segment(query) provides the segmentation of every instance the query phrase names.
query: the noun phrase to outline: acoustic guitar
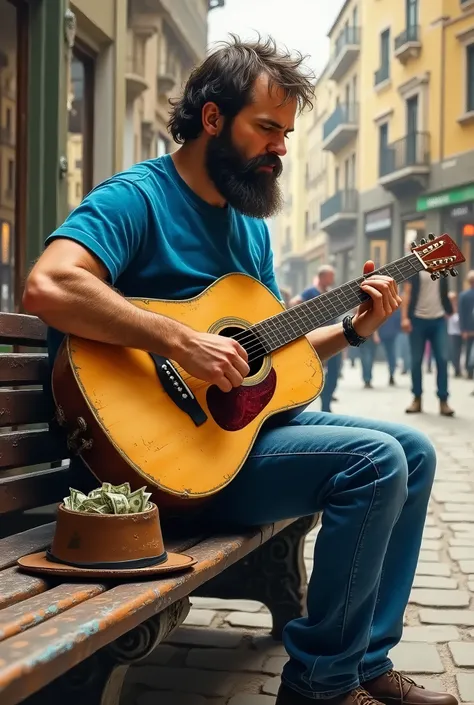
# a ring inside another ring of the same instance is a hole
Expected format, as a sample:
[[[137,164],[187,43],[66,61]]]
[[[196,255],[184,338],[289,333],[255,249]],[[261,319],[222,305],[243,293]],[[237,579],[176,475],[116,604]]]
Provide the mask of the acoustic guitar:
[[[54,365],[52,383],[58,422],[66,428],[70,453],[77,453],[98,479],[116,484],[129,482],[134,490],[146,484],[154,500],[162,507],[182,507],[214,495],[232,481],[244,463],[264,422],[279,412],[299,412],[319,396],[324,382],[323,365],[305,336],[311,331],[346,313],[369,297],[360,290],[361,277],[288,310],[260,281],[244,274],[234,273],[222,277],[194,299],[183,300],[128,299],[137,307],[173,318],[197,330],[236,338],[248,353],[250,372],[241,386],[227,393],[190,375],[173,361],[145,351],[105,344],[68,335],[64,338]],[[412,244],[411,253],[376,271],[401,283],[424,268],[434,279],[456,273],[454,266],[466,260],[449,235],[430,236],[430,240]]]

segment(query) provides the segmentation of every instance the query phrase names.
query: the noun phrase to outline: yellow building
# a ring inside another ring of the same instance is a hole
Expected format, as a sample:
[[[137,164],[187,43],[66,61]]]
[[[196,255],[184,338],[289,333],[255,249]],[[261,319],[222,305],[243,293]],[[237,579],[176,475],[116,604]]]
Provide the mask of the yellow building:
[[[357,236],[358,208],[358,160],[359,126],[361,113],[359,100],[361,63],[361,29],[360,25],[362,0],[346,0],[329,32],[331,54],[325,73],[325,81],[329,82],[328,88],[327,117],[321,126],[322,132],[322,149],[333,155],[328,164],[327,177],[328,198],[320,207],[320,227],[327,233],[329,255],[336,269],[339,280],[345,281],[352,276]]]
[[[369,255],[378,265],[402,255],[410,241],[427,233],[449,232],[458,239],[470,257],[474,256],[470,249],[468,236],[474,229],[464,226],[474,221],[474,0],[404,0],[361,0],[360,13],[362,27],[361,46],[360,94],[363,98],[360,111],[359,150],[361,157],[358,172],[359,199],[358,240],[358,266]]]
[[[166,127],[169,115],[169,99],[179,93],[194,65],[201,62],[206,53],[207,35],[207,16],[210,5],[208,0],[129,0],[126,75],[126,114],[124,130],[124,167],[127,168],[138,161],[156,157],[174,150],[176,146],[171,140]]]

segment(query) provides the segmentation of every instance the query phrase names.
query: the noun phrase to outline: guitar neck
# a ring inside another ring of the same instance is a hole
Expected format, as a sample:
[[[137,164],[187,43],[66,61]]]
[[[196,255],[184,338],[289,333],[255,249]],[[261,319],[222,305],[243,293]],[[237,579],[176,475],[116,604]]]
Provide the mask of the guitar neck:
[[[399,285],[426,267],[417,255],[410,254],[383,267],[376,270],[370,274],[360,277],[332,290],[275,315],[254,325],[251,329],[256,335],[267,353],[271,352],[302,337],[311,331],[335,320],[370,298],[361,290],[360,285],[365,278],[378,274],[392,277]]]

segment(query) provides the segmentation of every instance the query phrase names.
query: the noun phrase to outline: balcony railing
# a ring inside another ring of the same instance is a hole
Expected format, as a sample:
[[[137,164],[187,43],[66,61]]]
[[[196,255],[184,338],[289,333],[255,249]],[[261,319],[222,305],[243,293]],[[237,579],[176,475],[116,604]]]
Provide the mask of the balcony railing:
[[[409,167],[429,166],[430,160],[430,137],[429,133],[423,132],[416,132],[407,135],[391,144],[380,152],[379,176],[384,177]]]
[[[338,105],[332,114],[325,122],[323,126],[323,140],[324,140],[339,127],[343,125],[357,125],[359,118],[359,103],[350,103],[346,104]]]
[[[374,77],[374,86],[377,86],[384,82],[388,80],[390,76],[390,68],[388,64],[382,66],[375,72]]]
[[[334,62],[342,52],[346,46],[360,45],[360,27],[349,26],[344,28],[335,43],[335,49],[332,58]]]
[[[412,42],[420,42],[420,27],[417,25],[413,25],[408,27],[394,39],[394,47],[396,52],[398,51],[405,45]]]
[[[358,207],[358,191],[351,189],[346,189],[335,193],[331,198],[321,204],[320,219],[322,223],[327,220],[339,214],[353,214],[357,213]]]
[[[346,26],[342,31],[336,40],[333,52],[329,64],[328,75],[328,79],[337,81],[342,78],[359,55],[360,49],[360,39],[361,33],[359,27],[351,26]]]

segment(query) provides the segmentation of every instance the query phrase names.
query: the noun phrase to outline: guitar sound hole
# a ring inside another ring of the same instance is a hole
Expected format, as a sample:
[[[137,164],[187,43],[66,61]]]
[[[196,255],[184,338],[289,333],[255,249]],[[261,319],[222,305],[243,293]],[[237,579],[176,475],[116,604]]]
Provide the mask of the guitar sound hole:
[[[262,367],[264,359],[265,352],[258,338],[254,333],[238,327],[236,326],[230,326],[221,330],[218,334],[228,337],[236,337],[241,346],[247,351],[249,362],[250,371],[247,377],[250,377],[258,373]]]

